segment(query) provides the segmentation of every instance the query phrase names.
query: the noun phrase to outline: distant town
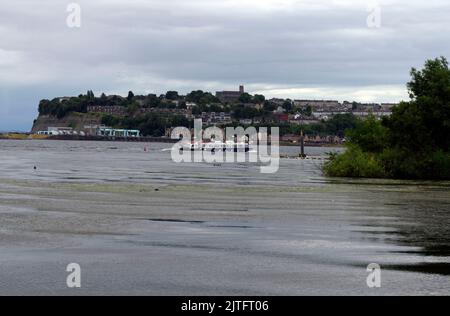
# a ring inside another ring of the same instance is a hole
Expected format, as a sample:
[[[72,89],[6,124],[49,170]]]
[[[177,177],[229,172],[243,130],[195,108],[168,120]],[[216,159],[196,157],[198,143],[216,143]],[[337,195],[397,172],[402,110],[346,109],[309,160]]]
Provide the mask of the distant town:
[[[221,127],[241,125],[268,126],[280,126],[283,140],[287,142],[296,142],[301,129],[311,141],[323,143],[339,143],[344,140],[346,128],[352,128],[356,121],[372,115],[378,118],[391,115],[395,103],[363,103],[346,101],[342,102],[334,100],[295,100],[278,98],[266,99],[264,95],[246,93],[245,88],[242,84],[237,91],[219,91],[214,94],[200,90],[194,91],[186,95],[181,95],[175,91],[169,91],[165,94],[134,95],[131,90],[126,97],[103,94],[97,98],[92,91],[77,97],[60,97],[49,100],[41,100],[39,106],[39,115],[33,126],[32,133],[41,136],[55,136],[68,135],[114,137],[140,137],[144,136],[169,137],[171,128],[178,126],[192,127],[194,119],[201,119],[205,126],[215,125]]]

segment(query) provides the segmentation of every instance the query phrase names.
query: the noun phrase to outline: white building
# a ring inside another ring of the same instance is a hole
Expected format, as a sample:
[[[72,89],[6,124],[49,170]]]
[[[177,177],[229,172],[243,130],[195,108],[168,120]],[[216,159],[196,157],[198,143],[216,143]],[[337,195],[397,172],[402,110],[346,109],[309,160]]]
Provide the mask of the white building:
[[[132,137],[130,138],[136,137],[140,137],[140,131],[138,130],[118,129],[116,129],[108,127],[100,127],[97,132],[98,137],[99,136],[112,137]]]

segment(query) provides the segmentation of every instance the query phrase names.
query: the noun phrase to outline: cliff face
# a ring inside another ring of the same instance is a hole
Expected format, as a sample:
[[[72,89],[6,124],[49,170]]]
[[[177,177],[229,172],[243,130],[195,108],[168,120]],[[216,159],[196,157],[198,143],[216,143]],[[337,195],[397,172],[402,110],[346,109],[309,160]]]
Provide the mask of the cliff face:
[[[75,113],[71,113],[63,118],[59,119],[57,117],[45,115],[39,116],[34,123],[31,132],[35,133],[39,131],[46,131],[50,127],[70,127],[76,130],[80,131],[85,130],[85,125],[99,125],[101,122],[101,116],[95,114]]]

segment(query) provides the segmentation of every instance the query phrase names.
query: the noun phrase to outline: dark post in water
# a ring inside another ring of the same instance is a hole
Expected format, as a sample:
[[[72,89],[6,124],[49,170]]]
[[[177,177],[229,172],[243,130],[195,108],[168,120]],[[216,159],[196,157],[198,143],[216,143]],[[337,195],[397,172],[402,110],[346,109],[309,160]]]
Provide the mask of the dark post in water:
[[[304,148],[304,135],[303,130],[301,130],[300,141],[301,150],[300,157],[301,158],[303,159],[307,157],[306,156]]]

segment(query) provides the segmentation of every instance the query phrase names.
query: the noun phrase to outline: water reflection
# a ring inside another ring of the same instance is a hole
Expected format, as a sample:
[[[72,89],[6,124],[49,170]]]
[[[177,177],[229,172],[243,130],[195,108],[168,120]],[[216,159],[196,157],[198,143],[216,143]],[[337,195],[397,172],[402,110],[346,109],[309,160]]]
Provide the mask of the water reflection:
[[[380,201],[373,201],[369,212],[354,224],[359,228],[352,230],[360,235],[361,240],[394,245],[400,247],[394,250],[385,250],[388,258],[390,254],[409,255],[413,262],[384,262],[383,267],[387,269],[446,275],[450,275],[450,191],[447,183],[420,182],[404,182],[400,184],[396,181],[383,181],[383,186],[390,185],[388,191],[377,195]],[[376,186],[372,192],[379,190]]]

